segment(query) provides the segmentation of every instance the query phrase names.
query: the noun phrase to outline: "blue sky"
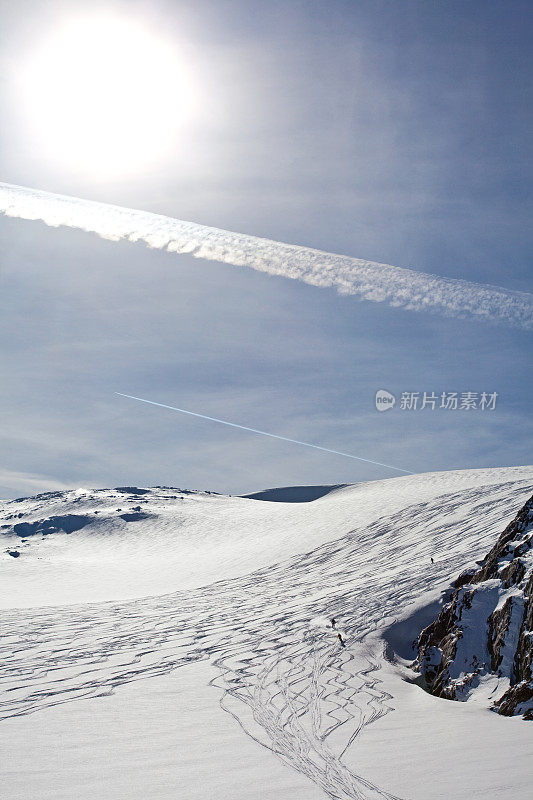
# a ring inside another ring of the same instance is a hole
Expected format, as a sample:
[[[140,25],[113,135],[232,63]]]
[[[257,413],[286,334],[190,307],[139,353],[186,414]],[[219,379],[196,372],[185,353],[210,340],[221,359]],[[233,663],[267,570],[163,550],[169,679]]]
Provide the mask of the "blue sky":
[[[104,242],[81,232],[0,217],[2,284],[4,460],[0,470],[1,493],[7,497],[62,485],[166,484],[233,492],[298,483],[333,483],[389,477],[393,472],[219,426],[113,396],[121,391],[418,471],[528,463],[530,459],[531,336],[525,331],[386,308],[280,278],[151,250],[129,243]],[[417,2],[127,3],[128,10],[174,39],[196,69],[204,90],[205,110],[168,157],[150,171],[106,181],[43,156],[36,130],[27,128],[7,79],[0,97],[2,126],[0,180],[153,211],[201,223],[435,273],[527,291],[530,287],[529,165],[531,12],[526,3],[479,3]],[[0,58],[10,78],[43,29],[82,4],[26,3],[4,3]],[[381,387],[394,391],[497,391],[500,396],[494,413],[374,411],[374,392]]]

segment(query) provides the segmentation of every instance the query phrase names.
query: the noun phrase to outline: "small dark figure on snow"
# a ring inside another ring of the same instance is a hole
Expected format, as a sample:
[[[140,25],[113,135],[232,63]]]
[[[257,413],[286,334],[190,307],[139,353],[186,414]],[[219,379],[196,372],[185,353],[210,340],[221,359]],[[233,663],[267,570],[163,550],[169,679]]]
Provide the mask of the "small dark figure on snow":
[[[333,617],[331,620],[331,627],[334,628],[335,628],[336,624],[336,621]]]
[[[434,560],[432,556],[431,559],[430,558],[432,564],[434,564]]]
[[[344,648],[345,646],[344,640],[343,639],[340,633],[339,632],[338,637],[339,641],[342,647]]]

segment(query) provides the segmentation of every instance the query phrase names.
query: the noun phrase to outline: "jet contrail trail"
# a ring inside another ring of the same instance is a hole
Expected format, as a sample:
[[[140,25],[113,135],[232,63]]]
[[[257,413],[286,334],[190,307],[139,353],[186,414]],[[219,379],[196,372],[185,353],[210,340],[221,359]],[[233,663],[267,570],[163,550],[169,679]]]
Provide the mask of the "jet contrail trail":
[[[393,466],[361,457],[327,448],[313,444],[270,433],[249,427],[226,421],[176,407],[117,392],[115,392],[116,395],[176,411],[243,430],[266,436],[288,442],[310,447],[315,449],[365,462],[408,474],[415,474],[407,470]]]
[[[533,328],[533,295],[500,287],[441,277],[413,270],[222,230],[146,212],[0,183],[0,212],[7,216],[30,220],[39,220],[50,226],[65,226],[93,233],[110,240],[142,241],[149,247],[259,271],[296,280],[319,287],[332,287],[340,293],[412,311],[425,311],[450,316],[498,322],[525,329]]]

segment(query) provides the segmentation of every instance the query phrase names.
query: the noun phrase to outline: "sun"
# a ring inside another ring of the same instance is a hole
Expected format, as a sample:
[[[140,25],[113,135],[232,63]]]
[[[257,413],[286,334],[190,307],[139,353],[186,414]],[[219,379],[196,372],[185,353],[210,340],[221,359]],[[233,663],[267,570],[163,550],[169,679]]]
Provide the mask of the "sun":
[[[125,173],[134,173],[152,163],[163,160],[177,144],[180,130],[190,118],[195,102],[195,93],[190,75],[170,43],[146,31],[142,26],[116,17],[97,16],[70,21],[58,29],[37,49],[21,75],[22,99],[35,137],[45,157],[53,157],[74,169],[105,177]]]

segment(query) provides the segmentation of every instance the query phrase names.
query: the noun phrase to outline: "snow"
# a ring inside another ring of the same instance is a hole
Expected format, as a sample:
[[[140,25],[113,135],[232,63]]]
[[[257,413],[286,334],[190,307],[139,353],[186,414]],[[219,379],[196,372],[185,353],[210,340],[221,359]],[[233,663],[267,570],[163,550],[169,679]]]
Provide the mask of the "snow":
[[[524,634],[530,622],[529,614],[532,560],[533,526],[532,498],[518,512],[516,517],[504,531],[482,561],[476,562],[482,569],[463,571],[453,586],[459,586],[447,600],[446,605],[434,618],[430,627],[423,631],[418,640],[417,663],[430,691],[439,695],[498,709],[501,714],[514,714],[519,697],[526,702],[533,692],[530,683],[531,674],[529,652]]]
[[[6,798],[152,798],[319,798],[464,798],[489,796],[509,800],[527,795],[533,726],[520,720],[502,718],[473,703],[454,703],[432,697],[405,679],[416,677],[404,665],[387,661],[384,634],[396,620],[408,620],[395,634],[400,655],[406,656],[415,624],[460,571],[483,556],[531,493],[532,467],[430,473],[337,488],[311,502],[273,502],[169,489],[68,491],[2,504],[1,598],[5,633],[1,641],[0,779]],[[46,519],[88,517],[90,522],[72,533],[48,531]],[[37,522],[43,531],[20,539],[12,526]],[[134,522],[122,518],[131,513],[144,515]],[[22,555],[15,559],[5,551],[17,549]]]
[[[511,605],[511,615],[508,629],[500,654],[502,659],[499,668],[502,674],[506,676],[511,676],[513,669],[513,663],[519,639],[521,625],[524,615],[524,598],[521,592],[516,594],[509,594]]]
[[[450,678],[456,688],[457,698],[462,699],[467,697],[472,689],[477,683],[477,676],[471,675],[471,653],[477,654],[480,662],[490,668],[490,657],[487,647],[487,620],[497,603],[499,583],[495,580],[485,582],[473,595],[470,608],[462,607],[461,625],[462,635],[458,640],[456,655],[449,669]],[[459,601],[462,605],[462,597],[470,588],[463,587],[459,592]],[[499,692],[503,694],[508,685]]]
[[[372,725],[364,728],[350,757],[367,777],[385,789],[410,800],[468,800],[475,798],[514,799],[529,797],[531,783],[530,765],[533,737],[528,723],[516,718],[505,718],[472,704],[455,702],[433,697],[414,684],[404,681],[391,665],[385,664],[380,674],[384,687],[393,697],[391,704],[395,710]]]
[[[237,577],[314,548],[402,511],[409,506],[422,506],[414,512],[423,518],[434,539],[415,539],[409,543],[409,553],[432,555],[430,542],[434,542],[435,555],[439,552],[438,531],[451,526],[455,535],[472,537],[462,509],[456,510],[468,490],[473,514],[489,505],[495,527],[484,529],[484,542],[491,545],[491,537],[501,529],[502,514],[512,518],[521,489],[497,485],[511,481],[528,482],[528,468],[506,468],[503,482],[501,470],[478,470],[431,473],[421,476],[408,476],[337,488],[312,503],[275,503],[203,493],[186,493],[176,489],[156,489],[145,494],[112,490],[59,492],[0,505],[4,510],[0,523],[16,524],[64,515],[87,516],[95,520],[74,534],[58,533],[54,535],[28,537],[25,544],[9,528],[4,530],[5,549],[18,547],[23,557],[16,559],[0,553],[2,576],[0,584],[0,607],[23,607],[131,599],[196,588],[219,580]],[[140,511],[152,515],[145,523],[124,520],[121,515]],[[438,497],[455,492],[458,499],[449,498],[446,517],[442,516]],[[486,499],[485,486],[493,486],[491,497]],[[461,542],[452,545],[461,552]],[[371,544],[381,550],[379,541]]]
[[[4,765],[2,784],[9,800],[26,800],[30,797],[45,800],[90,800],[113,797],[133,800],[186,798],[190,800],[277,800],[285,793],[295,800],[321,800],[323,793],[297,772],[289,769],[269,751],[245,735],[232,717],[221,710],[218,700],[220,693],[208,683],[216,673],[205,661],[160,677],[128,685],[112,696],[63,705],[25,717],[5,720],[2,747]],[[212,767],[222,764],[224,769]]]

